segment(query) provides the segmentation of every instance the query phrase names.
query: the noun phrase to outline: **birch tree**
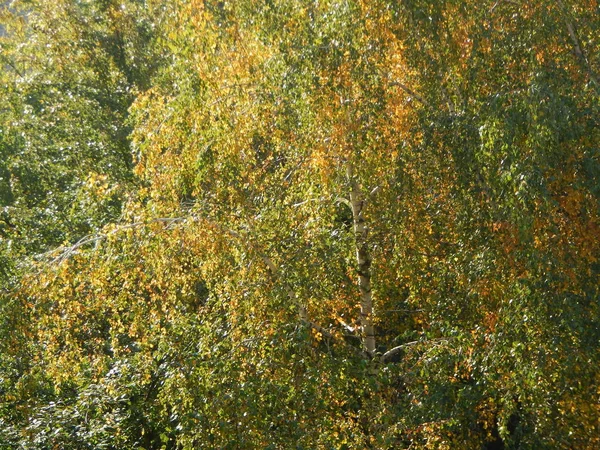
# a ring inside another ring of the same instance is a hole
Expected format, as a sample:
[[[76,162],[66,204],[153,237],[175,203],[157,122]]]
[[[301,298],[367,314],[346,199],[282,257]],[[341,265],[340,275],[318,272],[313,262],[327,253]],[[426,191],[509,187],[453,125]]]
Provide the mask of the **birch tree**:
[[[595,34],[598,24],[591,4],[439,1],[193,1],[175,2],[160,24],[156,46],[164,64],[137,93],[129,110],[130,150],[139,189],[123,207],[119,220],[38,256],[39,263],[11,297],[20,301],[29,320],[19,321],[20,348],[35,363],[3,392],[2,427],[11,443],[27,438],[36,448],[97,446],[131,448],[289,448],[290,444],[303,448],[587,448],[597,442],[598,318],[598,181]]]

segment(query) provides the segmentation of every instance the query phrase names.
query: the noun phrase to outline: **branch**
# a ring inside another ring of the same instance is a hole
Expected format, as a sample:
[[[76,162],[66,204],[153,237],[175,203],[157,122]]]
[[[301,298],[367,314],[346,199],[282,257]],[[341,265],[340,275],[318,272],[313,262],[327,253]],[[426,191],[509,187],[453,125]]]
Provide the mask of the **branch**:
[[[558,0],[558,4],[563,11],[565,18],[565,23],[571,40],[574,48],[574,52],[581,62],[586,68],[591,81],[593,82],[596,87],[600,86],[597,78],[584,52],[583,51],[573,23],[569,20],[567,15],[568,13],[567,9],[562,0]]]
[[[336,197],[335,200],[336,203],[340,203],[346,205],[352,212],[352,204],[348,199],[341,197]]]
[[[165,228],[168,229],[175,223],[179,223],[189,219],[188,218],[180,217],[174,218],[158,218],[142,222],[136,222],[120,226],[107,233],[100,233],[93,235],[88,235],[83,237],[73,245],[59,247],[49,251],[35,256],[34,258],[39,260],[47,258],[58,253],[60,253],[49,262],[52,264],[61,263],[67,259],[80,248],[88,244],[108,239],[111,236],[125,230],[135,228],[141,226],[146,226],[155,223],[165,223],[167,224]]]
[[[405,348],[421,344],[436,343],[446,342],[450,339],[446,338],[437,338],[435,339],[414,341],[403,344],[393,348],[384,353],[381,357],[381,362],[384,363],[390,362],[393,358],[403,351]]]
[[[225,232],[234,238],[243,242],[253,248],[266,266],[269,272],[273,278],[281,278],[280,271],[278,267],[269,256],[268,256],[260,249],[258,244],[245,238],[237,232],[214,222],[206,218],[192,215],[188,217],[158,218],[146,221],[139,221],[117,227],[109,232],[85,236],[71,246],[67,246],[59,247],[48,252],[36,256],[35,259],[45,259],[54,256],[51,260],[49,264],[59,264],[63,262],[73,255],[77,250],[88,244],[105,240],[111,236],[125,230],[150,225],[150,224],[161,223],[166,224],[164,229],[169,229],[175,224],[190,222],[196,222],[204,219],[219,227]],[[292,303],[298,307],[300,319],[306,325],[316,330],[324,336],[332,340],[336,340],[336,336],[327,329],[309,320],[305,307],[299,302],[292,287],[283,279],[284,286],[287,294]],[[370,358],[367,354],[361,350],[343,341],[338,340],[351,350],[358,356],[365,359]],[[352,328],[347,326],[348,329]]]
[[[491,13],[502,3],[508,3],[516,6],[520,6],[516,1],[508,0],[499,0],[495,2],[495,3],[491,8],[489,11]]]
[[[326,329],[319,325],[311,321],[305,319],[303,322],[310,327],[314,329],[320,333],[325,337],[334,341],[336,340],[336,336],[331,333],[328,329]],[[338,341],[341,342],[357,356],[363,359],[371,359],[370,355],[366,352],[348,343],[343,341]],[[361,339],[357,336],[351,336],[354,337]]]
[[[19,77],[23,79],[25,78],[23,74],[16,66],[11,59],[4,55],[2,55],[2,56],[4,60],[14,71]]]
[[[356,331],[356,327],[353,327],[348,324],[342,319],[339,317],[337,317],[337,321],[349,332],[353,334],[351,335],[354,336],[354,334]]]
[[[395,86],[399,87],[413,97],[418,101],[429,108],[431,108],[431,104],[425,100],[422,96],[418,94],[407,86],[400,82],[396,81],[390,83],[390,86]]]

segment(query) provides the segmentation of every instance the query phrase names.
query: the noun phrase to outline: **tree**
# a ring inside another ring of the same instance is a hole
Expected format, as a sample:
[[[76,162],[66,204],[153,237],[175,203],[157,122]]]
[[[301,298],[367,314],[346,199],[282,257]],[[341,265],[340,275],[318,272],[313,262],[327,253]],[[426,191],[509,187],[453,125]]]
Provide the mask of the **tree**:
[[[55,249],[28,277],[17,297],[29,313],[22,330],[36,363],[27,373],[36,383],[19,387],[20,417],[8,417],[9,431],[35,416],[24,433],[40,447],[198,448],[285,448],[295,441],[300,448],[529,448],[587,448],[597,442],[598,320],[598,154],[598,114],[593,7],[541,1],[529,4],[440,1],[236,1],[179,1],[165,18],[155,50],[165,61],[129,108],[134,169],[142,189],[122,208],[120,219],[82,241]]]
[[[161,62],[162,56],[153,50],[158,35],[152,30],[160,20],[159,7],[151,5],[146,8],[138,3],[54,1],[15,2],[3,10],[7,33],[2,39],[2,93],[3,101],[0,181],[2,208],[1,226],[3,241],[2,252],[17,260],[48,250],[69,241],[74,241],[118,219],[122,203],[135,186],[129,140],[128,109],[136,95],[149,87],[152,75]]]

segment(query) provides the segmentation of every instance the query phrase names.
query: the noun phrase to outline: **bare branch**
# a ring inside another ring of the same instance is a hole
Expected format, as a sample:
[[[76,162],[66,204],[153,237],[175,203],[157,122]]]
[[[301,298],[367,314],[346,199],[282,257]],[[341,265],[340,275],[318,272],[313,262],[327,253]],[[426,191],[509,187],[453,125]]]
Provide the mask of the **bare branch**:
[[[516,6],[520,6],[516,1],[508,0],[499,0],[495,2],[495,3],[488,12],[492,13],[500,4],[505,3],[511,4]]]

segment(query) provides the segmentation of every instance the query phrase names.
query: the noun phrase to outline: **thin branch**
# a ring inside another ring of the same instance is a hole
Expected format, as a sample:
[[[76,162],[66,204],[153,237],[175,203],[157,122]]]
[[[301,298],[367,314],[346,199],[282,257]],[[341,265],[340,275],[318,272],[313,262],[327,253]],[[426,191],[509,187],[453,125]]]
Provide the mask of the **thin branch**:
[[[390,362],[393,358],[399,354],[405,349],[409,347],[416,346],[420,344],[427,344],[432,343],[436,344],[444,342],[448,342],[450,340],[447,338],[437,338],[435,339],[414,341],[402,344],[391,349],[384,353],[380,358],[382,363]]]
[[[404,84],[400,82],[396,81],[390,83],[390,86],[395,86],[399,87],[413,97],[418,101],[429,108],[431,108],[431,104],[421,96]]]
[[[333,341],[335,341],[336,336],[332,334],[329,330],[324,328],[317,324],[308,320],[304,320],[305,324],[314,329],[320,333],[325,337]],[[349,349],[357,356],[363,359],[371,359],[370,355],[366,352],[358,348],[343,341],[341,341],[345,346],[345,347]],[[352,335],[348,337],[360,339],[359,336]]]
[[[496,8],[501,4],[504,3],[508,3],[513,5],[520,6],[516,1],[508,0],[499,0],[495,2],[495,3],[488,12],[493,13]]]
[[[2,56],[4,60],[14,71],[19,77],[23,79],[25,78],[23,74],[16,66],[7,56],[3,55]]]
[[[357,330],[357,328],[355,327],[353,327],[348,324],[342,319],[339,317],[337,317],[337,321],[348,331],[354,336],[354,334]]]
[[[88,235],[83,237],[73,245],[59,247],[49,251],[35,256],[35,259],[42,260],[57,254],[50,262],[52,264],[62,263],[82,247],[88,244],[108,239],[111,236],[125,230],[149,225],[155,223],[165,223],[167,224],[165,228],[168,229],[175,223],[179,223],[189,219],[190,218],[178,217],[176,218],[158,218],[142,222],[136,222],[120,226],[107,233],[100,233],[93,235]]]
[[[341,197],[336,197],[335,200],[336,203],[340,204],[340,203],[345,205],[352,210],[352,203],[348,199]]]

